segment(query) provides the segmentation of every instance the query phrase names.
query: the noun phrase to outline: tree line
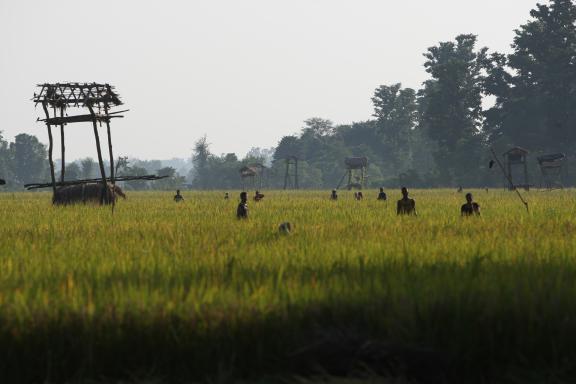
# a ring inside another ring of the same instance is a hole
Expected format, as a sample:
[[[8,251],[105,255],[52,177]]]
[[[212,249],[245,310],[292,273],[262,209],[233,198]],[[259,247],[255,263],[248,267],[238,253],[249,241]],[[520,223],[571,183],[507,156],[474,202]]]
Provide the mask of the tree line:
[[[530,151],[530,170],[532,183],[537,184],[540,175],[535,158],[540,155],[561,152],[569,156],[564,171],[564,183],[573,185],[576,181],[576,166],[574,146],[576,141],[576,6],[571,0],[553,0],[546,4],[538,4],[531,12],[529,21],[516,29],[511,54],[502,54],[477,45],[477,36],[470,34],[459,35],[452,41],[441,42],[424,52],[424,69],[429,76],[420,89],[404,88],[401,83],[378,86],[372,98],[374,112],[371,120],[344,125],[335,125],[329,120],[316,117],[306,120],[299,134],[283,137],[276,147],[268,180],[270,187],[282,186],[285,158],[296,155],[300,160],[300,185],[309,188],[333,188],[344,173],[344,158],[363,155],[369,159],[369,184],[373,187],[407,185],[417,187],[458,186],[478,187],[503,185],[502,174],[488,168],[490,158],[489,149],[494,148],[499,155],[512,146],[521,146]],[[232,155],[212,156],[204,144],[194,152],[196,172],[193,184],[200,188],[228,188],[233,179],[238,186],[238,175],[232,171],[248,161],[239,161]]]
[[[4,179],[7,183],[3,190],[15,191],[22,190],[27,183],[49,182],[50,178],[50,172],[46,145],[40,142],[36,136],[27,134],[20,134],[16,136],[13,142],[7,142],[0,132],[0,178]],[[159,160],[147,160],[129,159],[125,157],[119,157],[116,161],[116,174],[120,176],[124,175],[141,176],[153,174],[167,177],[157,181],[133,181],[122,183],[123,188],[130,190],[145,190],[149,189],[172,190],[186,185],[186,177],[179,174],[175,167],[163,166],[163,162]],[[99,178],[100,172],[97,162],[89,157],[65,164],[64,181]],[[55,160],[56,180],[61,180],[61,173],[59,160]],[[109,170],[109,163],[105,162],[105,169]]]

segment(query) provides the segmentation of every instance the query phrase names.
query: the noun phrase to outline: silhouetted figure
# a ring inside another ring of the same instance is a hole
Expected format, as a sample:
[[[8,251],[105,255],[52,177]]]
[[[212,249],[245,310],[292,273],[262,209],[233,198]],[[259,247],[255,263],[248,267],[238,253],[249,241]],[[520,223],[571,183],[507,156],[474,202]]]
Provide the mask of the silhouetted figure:
[[[332,190],[332,192],[330,198],[332,200],[337,200],[338,198],[337,192],[336,190]]]
[[[240,195],[240,200],[241,200],[237,208],[237,218],[240,219],[247,219],[248,217],[247,195],[247,193],[245,192],[241,192]]]
[[[257,190],[256,192],[255,190],[254,201],[258,202],[262,200],[264,198],[264,194],[262,194]]]
[[[280,224],[279,229],[279,233],[284,234],[290,234],[292,227],[290,223],[288,222],[284,222]]]
[[[230,199],[229,198],[229,194],[230,193],[226,192],[224,198],[226,200]]]
[[[408,197],[408,192],[406,188],[402,186],[401,192],[403,197],[397,203],[397,215],[417,215],[415,207],[415,201]]]
[[[466,202],[461,208],[461,216],[479,216],[480,214],[480,205],[473,201],[473,197],[471,193],[467,193],[466,196]]]
[[[387,196],[382,187],[381,187],[378,195],[377,200],[384,201],[388,200],[387,199]]]
[[[356,200],[361,201],[363,199],[363,195],[361,191],[358,191],[357,193],[356,191],[354,195]]]
[[[177,189],[176,194],[173,199],[174,199],[175,202],[179,202],[184,201],[184,199],[182,195],[180,194],[180,190],[178,190]]]

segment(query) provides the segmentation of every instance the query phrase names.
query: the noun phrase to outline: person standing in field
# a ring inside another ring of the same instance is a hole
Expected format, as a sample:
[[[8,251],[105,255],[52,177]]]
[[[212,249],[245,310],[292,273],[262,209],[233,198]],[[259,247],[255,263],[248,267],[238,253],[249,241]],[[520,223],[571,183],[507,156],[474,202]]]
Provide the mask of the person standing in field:
[[[237,218],[240,219],[247,219],[248,217],[247,195],[247,193],[245,192],[241,192],[240,195],[240,200],[241,200],[237,208]]]
[[[403,197],[397,203],[397,215],[412,215],[416,216],[417,214],[415,207],[415,200],[410,198],[409,199],[407,188],[402,186],[401,192]]]
[[[227,192],[225,192],[224,199],[227,200],[229,199],[229,193]]]
[[[461,208],[461,216],[480,216],[480,205],[473,201],[473,197],[471,193],[467,193],[465,197],[466,197],[466,202]]]
[[[180,194],[180,190],[178,190],[177,189],[176,194],[173,199],[174,199],[175,202],[179,202],[184,201],[184,199],[182,195]]]
[[[332,192],[330,198],[330,199],[334,201],[339,199],[338,198],[337,192],[336,190],[332,190]]]
[[[385,192],[383,187],[380,187],[380,190],[378,195],[377,200],[381,201],[385,201],[387,200],[387,196]]]

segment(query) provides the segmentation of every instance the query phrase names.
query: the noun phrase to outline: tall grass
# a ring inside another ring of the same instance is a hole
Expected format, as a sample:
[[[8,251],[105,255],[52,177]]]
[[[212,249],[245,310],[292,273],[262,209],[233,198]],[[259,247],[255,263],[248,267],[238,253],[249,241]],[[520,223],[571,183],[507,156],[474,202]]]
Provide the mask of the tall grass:
[[[375,192],[365,192],[366,201],[354,201],[350,192],[341,192],[339,201],[329,201],[329,192],[267,192],[263,203],[249,202],[250,220],[235,220],[236,199],[225,201],[219,192],[187,192],[183,203],[174,204],[169,193],[133,193],[112,210],[95,206],[51,207],[49,193],[0,194],[0,374],[2,382],[58,382],[88,378],[156,377],[168,381],[209,379],[225,373],[227,378],[252,379],[266,375],[300,374],[300,364],[289,357],[331,332],[433,351],[449,362],[444,379],[476,381],[517,378],[521,381],[570,379],[576,377],[576,224],[574,191],[529,192],[530,213],[509,193],[501,191],[474,191],[483,213],[481,218],[461,218],[458,211],[464,197],[451,190],[414,191],[419,217],[396,217],[394,202],[377,202]],[[287,220],[296,226],[290,237],[278,234],[277,225]]]

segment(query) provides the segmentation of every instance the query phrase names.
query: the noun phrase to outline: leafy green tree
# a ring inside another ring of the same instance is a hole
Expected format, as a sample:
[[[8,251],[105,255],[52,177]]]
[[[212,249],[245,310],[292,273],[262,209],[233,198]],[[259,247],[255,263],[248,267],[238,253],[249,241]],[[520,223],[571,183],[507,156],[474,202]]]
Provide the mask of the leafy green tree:
[[[212,156],[209,149],[209,145],[210,145],[207,141],[207,136],[205,135],[197,141],[194,146],[194,150],[192,158],[192,162],[194,167],[193,172],[192,178],[192,182],[195,187],[200,189],[204,189],[208,188],[208,180],[210,176],[209,173],[208,164],[209,160]]]
[[[485,92],[496,97],[495,106],[486,112],[485,130],[489,133],[491,142],[497,144],[501,147],[506,144],[520,145],[534,151],[570,151],[576,143],[576,108],[576,33],[576,6],[572,0],[551,0],[548,5],[539,4],[531,12],[532,19],[517,29],[513,44],[513,53],[507,56],[495,52],[486,62],[487,77],[485,83]]]
[[[81,167],[81,171],[80,173],[82,178],[87,179],[93,178],[94,177],[94,173],[96,169],[96,163],[92,158],[88,157],[86,158],[85,158],[80,161]]]
[[[48,164],[46,148],[44,144],[40,143],[36,137],[28,134],[20,134],[15,137],[15,141],[10,145],[11,156],[13,160],[13,171],[16,181],[21,184],[43,181],[47,179],[48,174],[47,169]]]
[[[424,89],[420,92],[421,122],[422,127],[436,144],[434,155],[442,184],[474,184],[476,177],[475,170],[481,162],[482,138],[481,132],[482,120],[482,99],[483,81],[482,70],[486,57],[486,48],[476,51],[476,35],[459,35],[454,42],[443,42],[436,46],[429,48],[426,57],[425,67],[431,78],[424,83]]]
[[[165,167],[160,169],[156,171],[157,176],[166,177],[166,178],[158,180],[153,183],[153,188],[163,190],[173,190],[181,188],[184,183],[185,178],[181,176],[177,173],[175,168],[171,167]]]
[[[304,121],[305,125],[303,129],[303,134],[310,134],[316,137],[323,137],[331,135],[334,131],[334,126],[333,122],[327,119],[323,119],[318,117],[314,117],[308,119]]]
[[[403,88],[399,83],[389,86],[383,85],[377,88],[372,99],[375,111],[373,116],[377,118],[378,124],[378,129],[383,133],[393,146],[400,146],[405,147],[408,145],[411,132],[416,127],[418,115],[418,108],[416,91],[410,88]]]
[[[7,183],[7,185],[10,189],[12,186],[13,177],[12,167],[13,161],[11,152],[9,147],[9,143],[3,138],[1,130],[0,133],[0,179],[4,179]]]
[[[81,178],[82,176],[82,169],[77,163],[73,162],[66,165],[65,174],[64,173],[64,178],[66,181],[77,180]]]

